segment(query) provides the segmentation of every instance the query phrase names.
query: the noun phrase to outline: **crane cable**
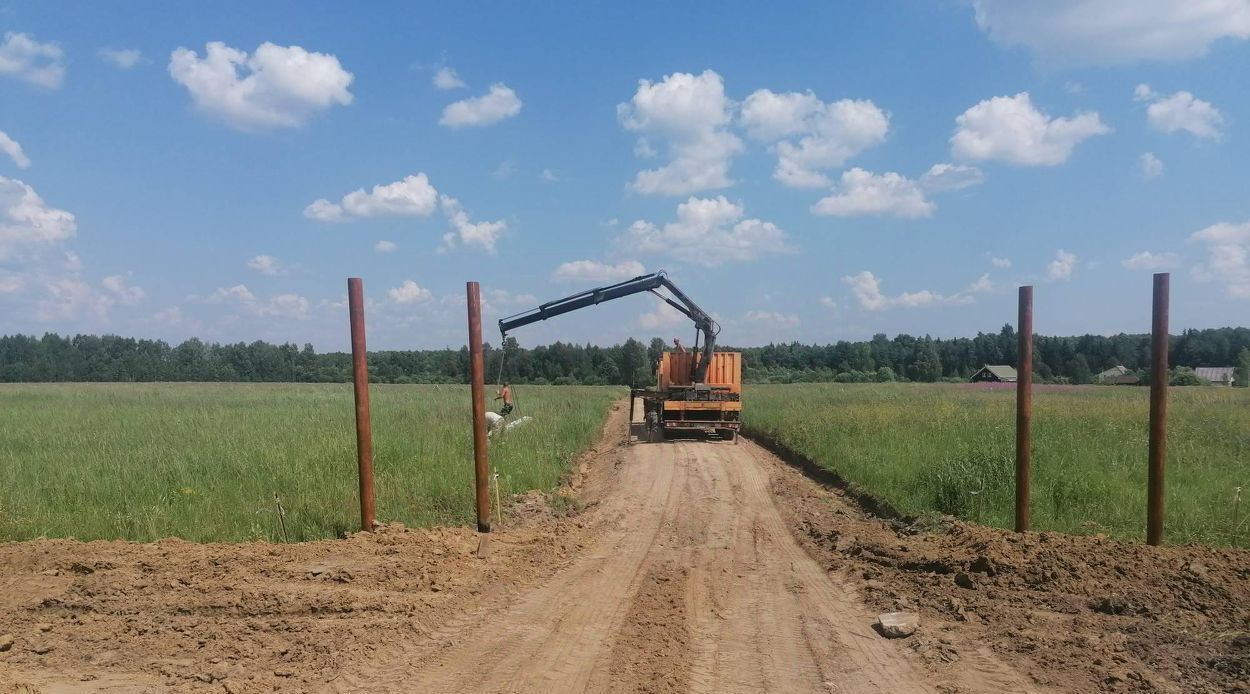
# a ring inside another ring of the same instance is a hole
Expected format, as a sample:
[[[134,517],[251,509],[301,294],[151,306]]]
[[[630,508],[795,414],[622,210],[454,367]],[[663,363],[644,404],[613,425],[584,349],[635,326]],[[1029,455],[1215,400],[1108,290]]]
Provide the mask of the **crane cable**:
[[[503,343],[500,348],[501,354],[500,364],[495,385],[502,385],[507,359],[506,334],[503,339]],[[519,412],[519,401],[514,392],[509,385],[509,389],[513,402],[513,411]]]

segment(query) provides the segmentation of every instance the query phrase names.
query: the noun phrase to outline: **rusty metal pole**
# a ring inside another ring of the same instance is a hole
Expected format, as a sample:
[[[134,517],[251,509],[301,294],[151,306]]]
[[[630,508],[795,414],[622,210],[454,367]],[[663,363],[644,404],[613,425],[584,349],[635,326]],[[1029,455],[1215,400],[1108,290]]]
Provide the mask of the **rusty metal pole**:
[[[1167,409],[1169,349],[1169,307],[1170,273],[1154,273],[1151,354],[1152,367],[1151,372],[1148,487],[1147,512],[1147,543],[1151,545],[1162,545],[1164,534],[1165,494],[1165,473],[1167,438]]]
[[[1022,532],[1030,530],[1030,517],[1031,449],[1033,333],[1033,286],[1020,286],[1019,291],[1017,391],[1016,404],[1016,466],[1015,531]]]
[[[375,506],[369,390],[365,334],[363,288],[361,278],[348,278],[349,315],[353,364],[353,372],[358,461],[359,493],[361,512],[361,528],[365,531],[373,531],[375,524]]]
[[[489,474],[485,406],[484,363],[481,318],[480,289],[478,282],[466,282],[467,296],[470,361],[470,383],[471,387],[475,474],[477,523],[479,532],[490,532],[491,527],[490,478]]]

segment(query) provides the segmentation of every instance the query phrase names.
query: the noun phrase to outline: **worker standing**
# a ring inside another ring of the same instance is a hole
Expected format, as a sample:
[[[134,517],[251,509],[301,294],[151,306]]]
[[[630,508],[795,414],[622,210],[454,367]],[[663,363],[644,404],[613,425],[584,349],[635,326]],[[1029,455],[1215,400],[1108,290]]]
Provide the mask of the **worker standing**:
[[[513,411],[514,407],[512,394],[509,383],[505,382],[498,391],[494,400],[498,401],[502,400],[503,404],[498,413],[501,417],[505,417]]]
[[[676,352],[684,354],[686,351],[679,338],[674,337],[673,340],[675,346]]]

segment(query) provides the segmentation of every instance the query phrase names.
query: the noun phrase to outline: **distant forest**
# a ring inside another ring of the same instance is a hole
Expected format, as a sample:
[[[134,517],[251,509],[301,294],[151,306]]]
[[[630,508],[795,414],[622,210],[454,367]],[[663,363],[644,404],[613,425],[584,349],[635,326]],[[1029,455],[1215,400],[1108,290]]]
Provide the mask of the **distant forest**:
[[[345,382],[351,379],[350,354],[338,352],[317,353],[311,345],[252,343],[219,344],[190,339],[174,347],[164,341],[93,335],[62,336],[49,333],[41,337],[18,335],[0,337],[0,382],[183,381],[253,382]],[[878,334],[868,341],[840,341],[832,345],[778,344],[747,348],[722,348],[743,353],[745,381],[758,383],[910,381],[963,381],[983,365],[1016,365],[1016,332],[1007,324],[1000,332],[953,339]],[[655,337],[648,345],[633,339],[611,347],[560,343],[523,349],[510,338],[505,349],[487,346],[487,381],[499,379],[528,384],[649,385],[665,341]],[[1149,336],[1120,334],[1115,336],[1035,337],[1034,362],[1036,382],[1089,384],[1100,371],[1121,364],[1146,379],[1149,366]],[[457,349],[378,351],[369,353],[370,380],[385,383],[466,383],[469,375],[468,347]],[[1175,367],[1224,366],[1250,367],[1250,327],[1189,330],[1170,339],[1170,363]],[[506,369],[499,370],[506,351]]]

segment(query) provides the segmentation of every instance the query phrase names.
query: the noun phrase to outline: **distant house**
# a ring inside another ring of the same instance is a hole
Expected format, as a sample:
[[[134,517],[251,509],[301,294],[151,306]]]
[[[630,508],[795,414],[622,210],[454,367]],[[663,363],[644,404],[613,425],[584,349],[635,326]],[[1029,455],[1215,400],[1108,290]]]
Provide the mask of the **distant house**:
[[[985,365],[970,377],[970,382],[1008,382],[1013,383],[1017,381],[1017,374],[1016,369],[1010,366],[1000,365]]]
[[[1236,380],[1235,367],[1199,367],[1194,369],[1197,376],[1208,381],[1213,385],[1220,386],[1233,386]]]
[[[1098,374],[1094,380],[1097,383],[1108,385],[1136,385],[1140,384],[1140,379],[1132,372],[1122,365],[1117,365]]]

